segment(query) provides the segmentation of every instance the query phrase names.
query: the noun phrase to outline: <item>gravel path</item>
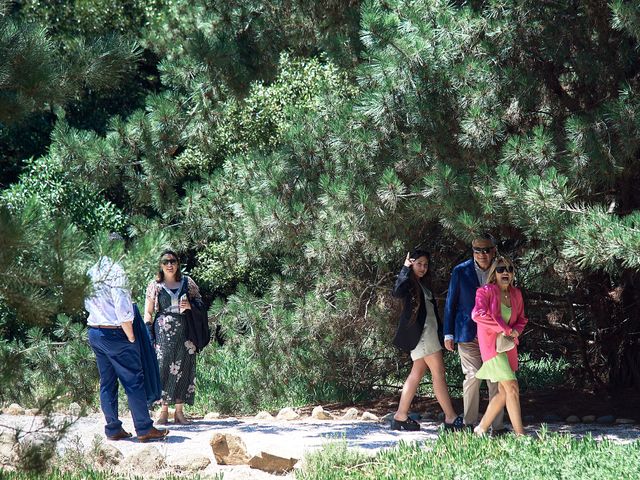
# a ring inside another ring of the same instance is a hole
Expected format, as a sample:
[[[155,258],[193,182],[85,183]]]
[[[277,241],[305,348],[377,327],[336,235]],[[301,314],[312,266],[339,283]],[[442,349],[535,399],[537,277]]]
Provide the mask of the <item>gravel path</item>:
[[[374,422],[333,420],[321,421],[308,418],[297,421],[259,421],[249,417],[211,420],[196,420],[188,426],[168,425],[171,432],[166,441],[142,444],[133,439],[115,442],[104,441],[117,447],[126,457],[141,450],[149,445],[155,446],[169,463],[187,454],[199,454],[209,457],[212,463],[203,473],[208,475],[223,471],[225,480],[275,478],[265,473],[244,467],[217,466],[209,445],[210,438],[216,433],[229,433],[241,436],[250,454],[256,454],[262,451],[298,458],[328,442],[344,439],[350,447],[358,448],[373,454],[380,449],[393,446],[399,441],[420,441],[437,438],[439,423],[421,422],[421,432],[398,432],[389,430],[388,425]],[[589,434],[598,439],[609,439],[616,442],[627,443],[640,439],[640,429],[639,425],[557,424],[548,424],[548,430],[574,434],[577,438]],[[103,438],[103,417],[98,413],[79,419],[58,447],[63,451],[79,442],[88,449],[96,436]],[[0,415],[0,427],[17,426],[27,430],[36,428],[38,424],[37,417]],[[123,420],[125,430],[133,431],[131,419],[126,416]],[[527,426],[527,433],[534,434],[540,428],[539,424]]]

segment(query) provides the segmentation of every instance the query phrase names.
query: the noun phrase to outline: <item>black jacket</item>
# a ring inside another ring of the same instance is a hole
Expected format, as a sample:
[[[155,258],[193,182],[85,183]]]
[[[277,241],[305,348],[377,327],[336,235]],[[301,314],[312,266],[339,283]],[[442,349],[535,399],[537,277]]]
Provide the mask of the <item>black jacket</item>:
[[[410,278],[411,267],[403,266],[396,280],[392,293],[394,297],[402,299],[403,303],[402,312],[399,319],[396,333],[393,340],[393,344],[402,351],[410,351],[414,349],[418,343],[424,327],[426,319],[426,308],[424,304],[424,296],[421,290],[419,298],[421,303],[415,322],[411,322],[412,306],[410,289],[412,288]],[[432,296],[432,302],[438,326],[438,335],[442,343],[442,324],[439,316],[437,304],[434,296]]]

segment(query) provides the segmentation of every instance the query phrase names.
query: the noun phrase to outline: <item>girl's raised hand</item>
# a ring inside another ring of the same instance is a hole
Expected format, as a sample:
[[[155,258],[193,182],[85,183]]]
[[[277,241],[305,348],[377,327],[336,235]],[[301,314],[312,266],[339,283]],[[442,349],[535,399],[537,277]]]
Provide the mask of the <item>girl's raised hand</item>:
[[[416,259],[410,258],[410,252],[408,252],[404,263],[404,266],[409,267],[411,267],[415,260]]]

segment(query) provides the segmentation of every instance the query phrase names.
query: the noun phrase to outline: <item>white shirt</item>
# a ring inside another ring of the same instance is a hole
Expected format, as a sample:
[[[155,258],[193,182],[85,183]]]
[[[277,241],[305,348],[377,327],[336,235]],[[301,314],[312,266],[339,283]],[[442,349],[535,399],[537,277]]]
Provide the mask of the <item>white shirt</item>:
[[[474,261],[474,264],[475,270],[478,280],[480,286],[483,286],[487,284],[488,279],[489,267],[485,270],[481,269],[478,264]]]
[[[125,272],[121,265],[104,255],[87,273],[91,280],[93,287],[93,295],[85,299],[85,308],[89,313],[87,324],[91,326],[120,326],[123,322],[134,321],[133,306]]]

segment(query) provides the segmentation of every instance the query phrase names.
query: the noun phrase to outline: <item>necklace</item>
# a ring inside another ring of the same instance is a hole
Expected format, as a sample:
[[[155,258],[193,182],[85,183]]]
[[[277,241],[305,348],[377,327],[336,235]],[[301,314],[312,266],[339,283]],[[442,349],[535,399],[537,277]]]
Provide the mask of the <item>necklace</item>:
[[[506,303],[509,299],[509,291],[507,290],[505,291],[503,291],[503,296]]]

